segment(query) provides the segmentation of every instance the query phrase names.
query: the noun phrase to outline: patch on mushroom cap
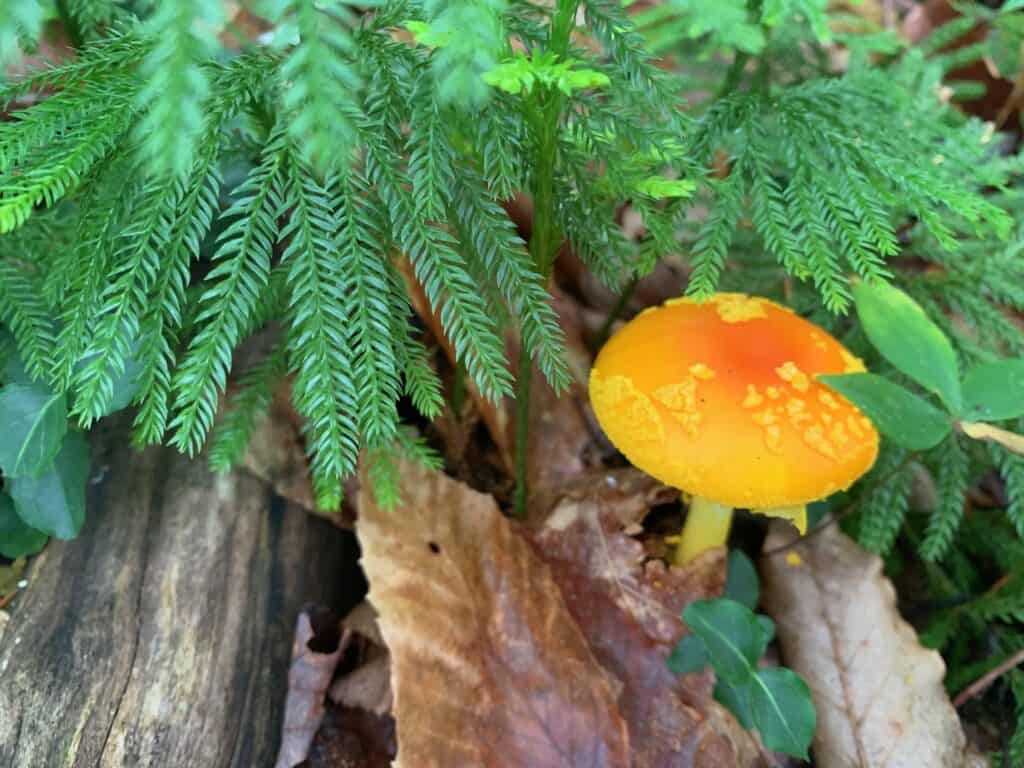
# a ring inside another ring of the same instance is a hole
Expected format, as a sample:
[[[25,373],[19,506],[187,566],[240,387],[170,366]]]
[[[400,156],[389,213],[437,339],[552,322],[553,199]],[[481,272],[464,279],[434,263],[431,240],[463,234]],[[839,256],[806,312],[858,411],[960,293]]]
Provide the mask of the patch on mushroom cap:
[[[760,299],[737,293],[724,293],[716,296],[711,299],[714,303],[719,318],[727,323],[738,323],[760,318],[766,318],[767,314],[765,310],[764,302]]]
[[[660,414],[648,396],[639,390],[630,378],[622,375],[604,376],[594,369],[591,376],[590,385],[591,399],[597,407],[609,414],[613,412],[617,414],[615,429],[618,434],[610,435],[614,442],[619,442],[620,438],[626,438],[636,442],[665,442],[664,426]]]

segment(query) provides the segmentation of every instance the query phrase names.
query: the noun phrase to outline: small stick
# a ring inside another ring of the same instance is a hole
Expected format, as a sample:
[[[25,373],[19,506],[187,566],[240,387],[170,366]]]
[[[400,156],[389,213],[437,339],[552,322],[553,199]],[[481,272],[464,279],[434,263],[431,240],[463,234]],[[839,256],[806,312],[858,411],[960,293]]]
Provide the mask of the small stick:
[[[1004,674],[1020,664],[1024,661],[1024,649],[1022,649],[982,676],[958,693],[953,702],[953,707],[958,708],[971,699],[981,694],[996,680]]]

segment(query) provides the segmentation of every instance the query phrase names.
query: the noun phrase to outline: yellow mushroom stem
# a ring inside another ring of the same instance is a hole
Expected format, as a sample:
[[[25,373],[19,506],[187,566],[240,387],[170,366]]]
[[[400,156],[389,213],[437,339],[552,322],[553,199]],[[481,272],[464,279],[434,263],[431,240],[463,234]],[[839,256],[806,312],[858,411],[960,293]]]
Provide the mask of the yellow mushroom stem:
[[[681,566],[686,564],[708,549],[725,545],[729,534],[733,511],[732,507],[695,495],[690,503],[688,512],[674,554],[674,563]],[[805,504],[791,506],[751,510],[759,514],[786,519],[793,523],[801,535],[805,534],[807,529],[807,512]]]
[[[684,565],[706,550],[712,548],[725,545],[731,525],[733,511],[732,507],[698,496],[693,496],[689,508],[674,556],[674,564]]]

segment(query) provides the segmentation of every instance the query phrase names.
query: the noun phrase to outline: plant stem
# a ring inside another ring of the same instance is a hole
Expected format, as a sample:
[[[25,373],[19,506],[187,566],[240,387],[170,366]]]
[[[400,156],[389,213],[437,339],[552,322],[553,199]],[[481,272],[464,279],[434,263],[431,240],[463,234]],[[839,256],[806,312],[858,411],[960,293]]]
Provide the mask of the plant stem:
[[[527,100],[528,120],[533,130],[537,155],[535,164],[533,197],[534,203],[534,220],[529,250],[535,266],[546,283],[549,277],[557,248],[560,243],[553,216],[555,166],[557,158],[558,131],[563,103],[562,93],[555,89],[548,89]],[[532,360],[528,349],[521,344],[516,392],[515,487],[513,511],[516,516],[526,516],[528,497],[528,481],[527,477]],[[579,0],[558,0],[551,26],[548,51],[562,59],[567,53]]]

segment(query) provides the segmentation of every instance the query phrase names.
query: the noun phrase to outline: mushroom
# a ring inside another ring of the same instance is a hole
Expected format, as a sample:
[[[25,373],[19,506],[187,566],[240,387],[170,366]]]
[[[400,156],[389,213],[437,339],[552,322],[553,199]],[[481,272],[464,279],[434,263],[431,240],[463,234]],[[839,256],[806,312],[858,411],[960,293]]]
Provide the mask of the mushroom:
[[[701,302],[683,297],[643,311],[614,335],[601,350],[592,369],[589,388],[594,411],[607,436],[636,467],[693,497],[674,557],[677,564],[684,564],[706,549],[725,544],[734,507],[791,520],[802,534],[806,532],[806,504],[847,488],[876,462],[879,439],[873,424],[849,401],[814,378],[818,375],[863,372],[863,363],[823,330],[770,300],[736,293],[718,293]]]

